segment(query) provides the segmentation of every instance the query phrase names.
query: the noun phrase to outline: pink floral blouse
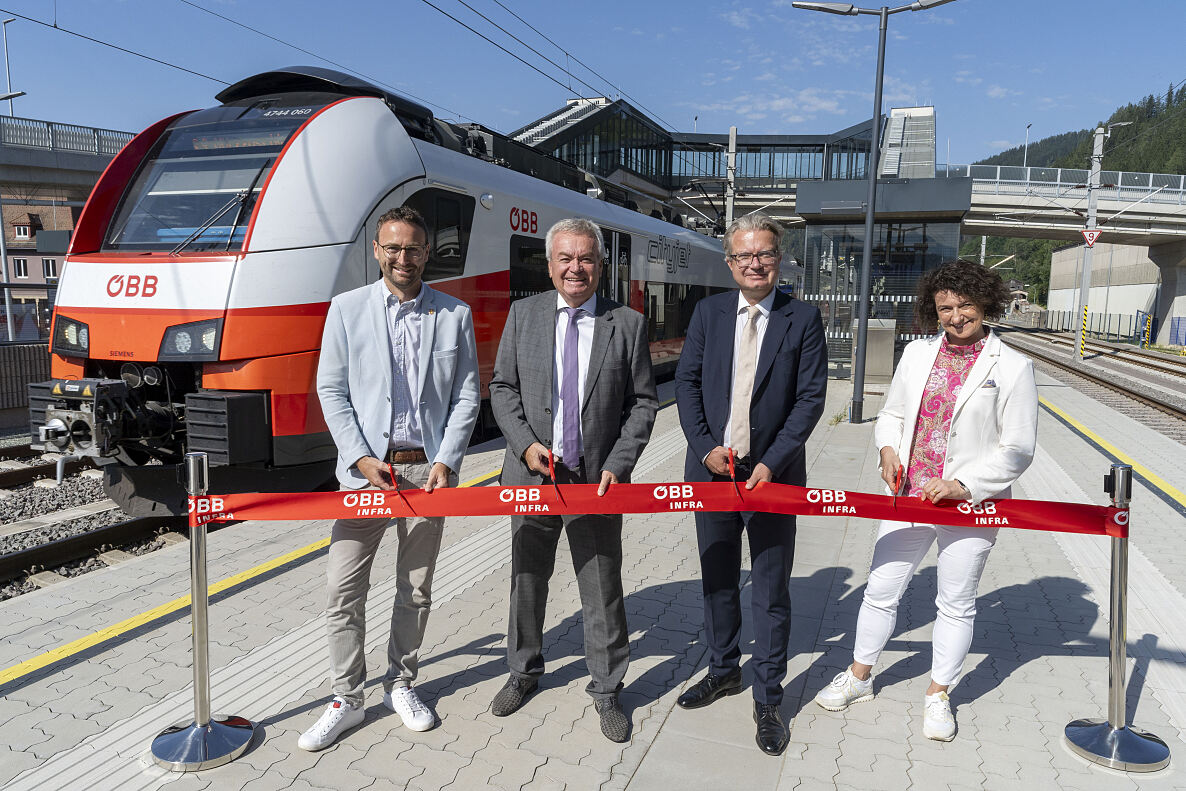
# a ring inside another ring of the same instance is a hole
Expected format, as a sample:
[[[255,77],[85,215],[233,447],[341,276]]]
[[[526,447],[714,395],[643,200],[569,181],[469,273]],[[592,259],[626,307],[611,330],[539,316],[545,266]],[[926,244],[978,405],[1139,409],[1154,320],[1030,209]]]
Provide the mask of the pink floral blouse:
[[[933,478],[941,478],[951,421],[955,405],[968,374],[985,344],[987,336],[974,344],[963,346],[949,345],[945,337],[925,386],[916,423],[910,457],[907,467],[907,493],[912,496],[920,495],[923,487]]]

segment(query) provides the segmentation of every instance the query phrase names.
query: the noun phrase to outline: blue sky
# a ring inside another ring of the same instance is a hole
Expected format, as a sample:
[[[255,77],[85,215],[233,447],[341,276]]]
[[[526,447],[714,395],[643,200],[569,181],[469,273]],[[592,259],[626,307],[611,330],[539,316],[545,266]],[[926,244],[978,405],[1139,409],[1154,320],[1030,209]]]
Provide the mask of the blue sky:
[[[842,17],[793,9],[789,0],[740,0],[723,2],[502,0],[569,54],[547,42],[490,0],[464,1],[594,86],[597,96],[623,93],[677,131],[713,131],[736,124],[743,134],[814,134],[834,132],[870,117],[877,41],[876,17]],[[1023,142],[1026,123],[1032,123],[1031,140],[1095,124],[1120,105],[1186,79],[1186,60],[1180,40],[1186,9],[1179,0],[959,0],[937,9],[891,16],[887,47],[885,105],[935,104],[938,122],[937,158],[963,164]],[[432,1],[558,78],[560,86],[480,39],[420,0],[189,0],[0,0],[2,9],[63,27],[230,82],[269,68],[298,63],[329,64],[202,12],[194,5],[212,10],[432,102],[439,117],[462,116],[508,132],[562,105],[571,95],[594,93],[562,73],[454,0]],[[111,50],[19,18],[7,26],[13,89],[28,92],[14,103],[17,116],[135,131],[180,110],[212,105],[220,84]],[[597,78],[572,62],[574,56],[603,76]]]

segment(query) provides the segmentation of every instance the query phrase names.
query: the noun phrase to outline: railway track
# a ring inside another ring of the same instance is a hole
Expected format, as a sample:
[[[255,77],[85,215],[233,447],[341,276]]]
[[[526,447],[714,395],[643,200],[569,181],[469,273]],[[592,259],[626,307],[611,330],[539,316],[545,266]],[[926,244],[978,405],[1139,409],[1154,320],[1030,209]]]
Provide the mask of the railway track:
[[[1120,361],[1175,376],[1186,377],[1186,357],[1175,357],[1164,353],[1152,352],[1135,348],[1126,348],[1099,341],[1088,339],[1085,344],[1088,354],[1093,354],[1104,359]],[[1070,349],[1073,354],[1075,346],[1074,339],[1065,335],[1050,333],[1025,333],[1025,338],[1045,342],[1057,347]]]
[[[0,469],[0,488],[9,488],[29,483],[40,478],[51,478],[56,476],[56,462],[51,462],[36,461],[20,467]],[[71,475],[95,465],[87,459],[68,461],[65,465],[65,475]],[[24,459],[10,457],[10,460],[24,461]]]
[[[20,460],[39,455],[39,451],[33,450],[27,442],[23,444],[13,445],[0,447],[0,460]]]
[[[185,517],[155,517],[136,518],[98,528],[15,552],[0,555],[0,581],[6,581],[48,569],[56,568],[76,561],[88,558],[107,548],[114,548],[143,541],[163,532],[184,530],[187,522]]]
[[[1181,405],[1149,392],[1140,392],[1120,381],[1074,364],[1051,349],[1044,349],[1032,342],[1019,342],[1018,333],[1001,332],[1002,340],[1030,357],[1054,377],[1071,385],[1088,396],[1179,442],[1186,444],[1186,409]],[[1020,337],[1028,339],[1028,334]]]

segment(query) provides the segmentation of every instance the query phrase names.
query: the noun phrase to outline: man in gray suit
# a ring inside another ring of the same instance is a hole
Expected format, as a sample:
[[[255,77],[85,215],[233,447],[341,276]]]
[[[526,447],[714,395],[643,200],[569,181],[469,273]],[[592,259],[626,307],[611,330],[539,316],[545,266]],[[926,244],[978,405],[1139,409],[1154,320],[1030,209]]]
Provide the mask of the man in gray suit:
[[[556,483],[599,483],[600,496],[614,483],[627,481],[649,437],[658,407],[644,319],[638,312],[596,294],[604,257],[601,229],[589,220],[569,219],[555,223],[546,236],[548,271],[556,290],[513,302],[503,332],[490,385],[491,406],[508,445],[502,472],[502,485],[542,485],[549,475],[549,447],[555,458]],[[569,516],[512,516],[512,571],[508,636],[509,679],[491,704],[494,716],[506,716],[516,711],[536,688],[543,672],[542,633],[548,589],[561,529],[567,534],[582,603],[586,660],[592,678],[586,689],[595,700],[602,731],[611,741],[624,742],[631,728],[617,698],[630,658],[621,576],[621,515],[589,515]]]
[[[454,485],[479,410],[479,378],[472,315],[466,303],[428,287],[421,279],[429,257],[428,230],[422,216],[411,208],[395,208],[380,216],[372,249],[383,279],[333,298],[326,319],[316,385],[325,418],[338,449],[337,475],[343,489],[423,487],[426,491]],[[413,731],[432,729],[436,719],[412,688],[431,600],[431,582],[443,531],[443,518],[364,518],[337,520],[333,526],[327,566],[328,592],[327,619],[333,700],[316,723],[298,739],[301,749],[322,750],[364,719],[365,650],[365,606],[371,567],[384,532],[394,522],[398,541],[396,566],[397,590],[391,621],[384,702]]]

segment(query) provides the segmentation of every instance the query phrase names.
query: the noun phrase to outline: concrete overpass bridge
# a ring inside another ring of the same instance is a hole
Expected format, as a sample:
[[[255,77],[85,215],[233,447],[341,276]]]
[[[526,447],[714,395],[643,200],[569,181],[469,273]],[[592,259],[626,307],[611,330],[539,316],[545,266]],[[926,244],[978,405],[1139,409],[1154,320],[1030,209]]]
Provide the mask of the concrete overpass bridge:
[[[936,174],[936,183],[948,179],[971,180],[971,204],[960,222],[963,234],[1079,241],[1086,222],[1089,170],[1077,169],[971,165],[952,165]],[[1128,245],[1157,246],[1186,240],[1186,175],[1102,171],[1097,207],[1098,226],[1103,230],[1101,241]],[[735,214],[761,209],[791,226],[804,221],[797,211],[797,184],[771,189],[754,180],[741,179]],[[830,213],[839,219],[864,214],[863,200],[846,207],[835,206]],[[718,196],[711,208],[703,198],[684,198],[710,215],[724,203]],[[882,180],[901,183],[900,179]]]

